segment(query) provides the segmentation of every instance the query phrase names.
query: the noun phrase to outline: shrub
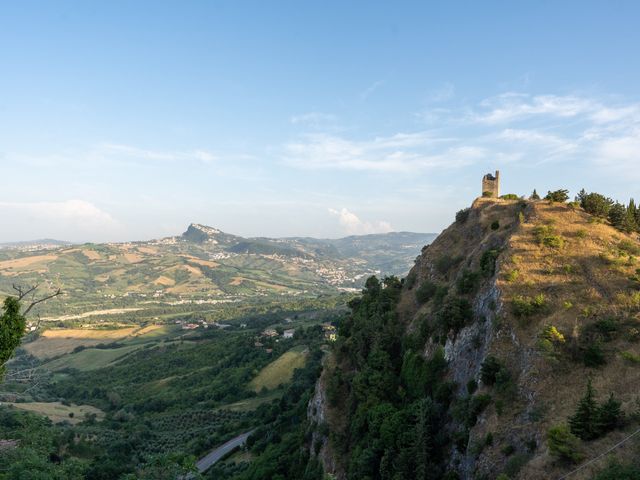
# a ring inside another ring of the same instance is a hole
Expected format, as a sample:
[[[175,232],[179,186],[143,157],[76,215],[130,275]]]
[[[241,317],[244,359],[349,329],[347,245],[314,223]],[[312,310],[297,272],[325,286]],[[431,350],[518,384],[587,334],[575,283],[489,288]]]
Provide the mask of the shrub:
[[[579,461],[582,457],[579,450],[579,439],[570,432],[568,427],[564,425],[559,425],[551,428],[547,433],[547,445],[551,454],[559,458],[573,462]]]
[[[495,273],[495,268],[496,260],[500,252],[496,249],[490,249],[483,252],[480,261],[480,270],[485,277],[492,277]]]
[[[628,254],[629,255],[640,256],[640,246],[636,243],[629,240],[621,240],[618,245],[618,249]]]
[[[466,325],[473,317],[473,313],[471,305],[466,299],[455,297],[448,297],[445,301],[442,307],[436,314],[436,322],[444,333],[450,330],[458,331]]]
[[[482,364],[481,367],[480,375],[482,382],[486,385],[495,385],[498,374],[501,370],[503,368],[501,363],[496,357],[492,356],[488,356]]]
[[[554,233],[554,229],[549,225],[540,225],[535,228],[534,231],[538,244],[552,248],[559,249],[563,248],[565,241],[563,237]]]
[[[505,278],[507,282],[512,282],[516,281],[519,276],[519,270],[517,269],[513,269],[507,273]]]
[[[583,362],[585,366],[595,368],[604,365],[606,361],[601,345],[597,342],[593,342],[587,346],[584,350],[583,357]]]
[[[491,223],[490,228],[493,230],[498,230],[500,228],[500,224],[498,220],[496,220]]]
[[[586,238],[588,234],[587,230],[583,229],[579,229],[576,233],[576,237],[582,239]]]
[[[528,317],[546,310],[547,308],[546,300],[543,294],[539,294],[534,297],[517,296],[512,299],[512,310],[514,315],[521,318]]]
[[[466,209],[459,210],[456,214],[455,218],[456,222],[461,223],[465,223],[468,218],[471,209],[469,208],[464,208]]]
[[[552,342],[564,343],[565,339],[564,335],[554,326],[549,326],[544,329],[543,333],[543,337]]]
[[[548,200],[552,202],[558,202],[563,203],[567,201],[569,197],[568,194],[568,190],[564,189],[560,189],[552,192],[553,191],[548,191],[547,195],[545,196],[545,200]]]
[[[500,196],[501,199],[510,200],[519,200],[520,198],[518,195],[510,193],[511,194],[507,194]]]
[[[462,261],[462,257],[452,257],[448,255],[444,255],[436,260],[434,265],[437,271],[443,275],[447,274],[450,270],[452,268],[457,265]]]
[[[615,461],[610,464],[603,470],[596,475],[593,480],[640,480],[640,467],[632,465],[622,465]]]
[[[630,362],[635,364],[639,364],[640,362],[640,355],[633,354],[632,352],[626,351],[622,351],[620,355],[626,360]]]
[[[479,283],[480,278],[480,274],[477,272],[466,270],[464,270],[461,275],[457,282],[457,287],[458,291],[462,294],[472,294],[477,290]]]
[[[436,292],[438,288],[437,284],[430,281],[425,281],[416,289],[415,294],[417,301],[422,304],[428,302],[433,297]]]
[[[417,277],[417,275],[413,269],[407,276],[405,279],[405,284],[408,289],[411,290],[415,284]]]
[[[486,198],[488,197],[492,197],[493,196],[493,192],[489,191],[483,191],[482,196]]]

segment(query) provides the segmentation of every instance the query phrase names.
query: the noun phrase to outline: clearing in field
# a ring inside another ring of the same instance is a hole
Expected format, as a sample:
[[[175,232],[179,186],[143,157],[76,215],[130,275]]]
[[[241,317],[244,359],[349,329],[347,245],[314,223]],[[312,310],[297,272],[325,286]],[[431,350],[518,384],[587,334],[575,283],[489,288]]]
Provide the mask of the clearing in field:
[[[64,405],[59,402],[33,402],[29,403],[5,403],[5,405],[11,405],[16,408],[28,411],[48,417],[52,422],[57,423],[67,421],[72,424],[78,423],[85,420],[85,414],[95,414],[97,419],[100,420],[104,418],[104,413],[98,408],[88,405],[74,405],[72,404],[68,406]]]
[[[264,388],[269,389],[277,388],[280,384],[284,384],[290,381],[296,368],[303,368],[308,350],[304,347],[296,347],[286,352],[274,361],[261,370],[257,377],[250,382],[250,386],[254,391],[259,392]]]

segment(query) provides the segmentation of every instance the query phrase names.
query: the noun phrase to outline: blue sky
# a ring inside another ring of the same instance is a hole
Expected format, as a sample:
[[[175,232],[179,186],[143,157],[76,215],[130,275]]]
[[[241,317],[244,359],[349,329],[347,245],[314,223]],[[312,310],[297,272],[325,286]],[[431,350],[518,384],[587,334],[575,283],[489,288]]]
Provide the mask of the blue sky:
[[[0,8],[0,209],[3,220],[0,241],[50,237],[79,241],[141,240],[180,233],[192,220],[243,235],[307,235],[327,237],[392,230],[439,231],[479,194],[481,174],[501,169],[504,192],[525,193],[560,188],[597,190],[622,200],[640,196],[640,65],[638,61],[640,4],[636,2],[357,2],[233,1],[196,2],[4,2]]]

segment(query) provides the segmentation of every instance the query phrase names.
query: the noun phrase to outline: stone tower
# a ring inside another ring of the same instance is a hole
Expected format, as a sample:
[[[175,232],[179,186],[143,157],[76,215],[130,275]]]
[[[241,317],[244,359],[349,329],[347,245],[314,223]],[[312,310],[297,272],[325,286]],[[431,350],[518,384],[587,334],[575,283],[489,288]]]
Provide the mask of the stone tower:
[[[482,180],[482,197],[497,198],[500,196],[500,172],[496,170],[495,176],[489,173],[484,176]]]

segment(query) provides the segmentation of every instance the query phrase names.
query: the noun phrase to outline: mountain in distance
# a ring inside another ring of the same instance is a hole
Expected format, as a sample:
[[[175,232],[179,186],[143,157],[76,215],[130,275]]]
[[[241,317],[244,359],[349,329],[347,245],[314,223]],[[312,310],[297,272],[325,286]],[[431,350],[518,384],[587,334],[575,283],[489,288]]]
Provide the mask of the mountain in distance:
[[[83,314],[89,311],[122,308],[145,308],[149,305],[170,305],[179,302],[213,303],[287,297],[307,297],[359,290],[369,275],[405,275],[424,246],[437,235],[402,232],[350,237],[335,240],[306,238],[247,238],[226,233],[208,226],[192,223],[182,235],[146,241],[117,243],[70,245],[63,242],[55,248],[20,247],[0,249],[0,294],[11,294],[13,284],[37,284],[54,288],[59,286],[66,292],[63,299],[42,306],[42,313],[48,317]]]

